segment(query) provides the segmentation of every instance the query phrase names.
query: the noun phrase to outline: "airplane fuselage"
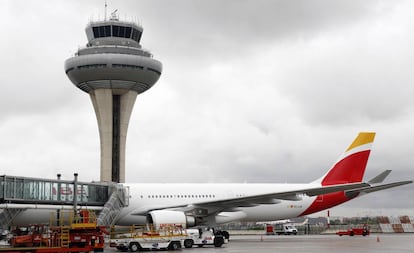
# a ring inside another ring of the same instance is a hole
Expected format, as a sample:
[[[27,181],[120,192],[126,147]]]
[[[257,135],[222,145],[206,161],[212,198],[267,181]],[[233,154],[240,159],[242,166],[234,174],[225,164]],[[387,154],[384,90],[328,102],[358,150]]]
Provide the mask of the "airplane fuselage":
[[[124,208],[119,216],[118,224],[132,224],[138,221],[145,222],[146,216],[144,214],[149,210],[162,209],[169,206],[190,205],[197,206],[198,203],[202,203],[214,201],[222,201],[255,195],[261,195],[278,191],[290,191],[300,189],[309,188],[311,184],[130,184],[126,184],[130,189],[131,200],[134,199],[127,208]],[[256,221],[275,220],[296,217],[304,213],[315,200],[317,197],[310,197],[303,195],[297,200],[280,200],[276,203],[257,203],[258,205],[242,207],[226,212],[226,211],[218,213],[215,220],[217,224],[229,222],[234,220],[249,221]]]

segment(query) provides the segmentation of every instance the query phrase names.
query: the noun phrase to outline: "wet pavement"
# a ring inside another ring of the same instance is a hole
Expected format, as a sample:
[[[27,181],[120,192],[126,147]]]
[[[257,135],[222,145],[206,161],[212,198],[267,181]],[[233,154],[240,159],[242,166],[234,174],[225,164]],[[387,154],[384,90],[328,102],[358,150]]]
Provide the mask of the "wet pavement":
[[[241,236],[232,236],[229,244],[225,244],[222,248],[216,248],[209,246],[201,248],[182,249],[177,251],[183,253],[187,251],[193,253],[197,252],[204,253],[214,252],[217,253],[242,253],[247,252],[252,253],[265,253],[286,252],[291,253],[295,252],[342,253],[393,252],[391,253],[408,252],[414,252],[414,234],[372,234],[366,237],[358,236],[351,237],[347,236],[340,237],[336,235],[309,235],[287,236],[267,236],[263,235]],[[104,252],[120,252],[115,249],[107,248]]]

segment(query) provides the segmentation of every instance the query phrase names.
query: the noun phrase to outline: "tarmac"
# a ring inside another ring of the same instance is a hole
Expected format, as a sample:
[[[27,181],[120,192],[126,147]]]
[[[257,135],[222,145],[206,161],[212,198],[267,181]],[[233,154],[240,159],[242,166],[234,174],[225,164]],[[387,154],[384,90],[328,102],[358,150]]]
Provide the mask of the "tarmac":
[[[208,253],[212,252],[217,253],[266,253],[285,252],[292,253],[296,252],[341,253],[346,253],[389,252],[397,253],[414,251],[414,234],[406,234],[372,234],[366,237],[360,236],[350,236],[324,235],[316,235],[276,236],[257,235],[231,236],[229,243],[220,248],[209,246],[201,248],[182,249],[176,252],[204,253]],[[105,252],[120,252],[115,249],[106,247]]]

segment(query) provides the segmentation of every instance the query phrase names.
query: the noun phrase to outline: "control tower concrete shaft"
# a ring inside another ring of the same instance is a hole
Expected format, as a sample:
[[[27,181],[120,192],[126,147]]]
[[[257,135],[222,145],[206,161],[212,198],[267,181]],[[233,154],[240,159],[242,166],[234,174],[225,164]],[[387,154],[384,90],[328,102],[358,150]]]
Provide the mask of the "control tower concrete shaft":
[[[65,61],[65,71],[69,79],[79,88],[89,94],[96,113],[99,129],[101,153],[101,170],[100,181],[125,182],[125,154],[127,130],[131,114],[137,95],[152,87],[160,77],[162,70],[162,64],[153,58],[152,54],[141,47],[140,42],[143,28],[135,23],[120,21],[115,15],[108,20],[89,23],[86,28],[86,33],[88,40],[86,47],[79,49],[76,54]]]

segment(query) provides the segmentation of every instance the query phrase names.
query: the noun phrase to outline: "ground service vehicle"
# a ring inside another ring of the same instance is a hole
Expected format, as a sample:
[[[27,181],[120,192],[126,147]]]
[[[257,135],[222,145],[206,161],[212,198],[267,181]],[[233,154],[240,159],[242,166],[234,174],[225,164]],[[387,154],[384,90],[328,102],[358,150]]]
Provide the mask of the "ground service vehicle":
[[[110,246],[122,251],[129,251],[134,252],[144,250],[153,250],[157,249],[172,250],[176,250],[182,248],[184,242],[188,235],[181,225],[169,224],[167,225],[161,225],[158,230],[148,225],[146,226],[134,226],[114,229],[111,234]]]
[[[23,247],[44,246],[48,246],[49,242],[48,225],[44,224],[36,224],[38,225],[21,226],[15,227],[12,231],[13,237],[8,241],[12,247]]]
[[[336,234],[340,236],[347,235],[351,236],[358,235],[366,236],[370,234],[370,229],[368,225],[367,224],[363,224],[353,227],[349,228],[346,230],[342,231],[338,231]]]
[[[271,225],[266,227],[266,232],[267,234],[290,235],[296,235],[297,233],[297,229],[293,224],[289,223],[284,223],[286,224],[277,224]]]
[[[213,245],[216,247],[221,247],[226,241],[225,236],[223,235],[219,232],[214,232],[214,230],[210,229],[204,229],[200,228],[198,229],[187,229],[188,238],[184,240],[184,247],[186,248],[190,248],[194,245],[197,245],[198,247],[202,247],[206,245]]]
[[[37,253],[56,252],[103,252],[104,248],[104,237],[105,229],[96,225],[96,217],[94,213],[87,210],[81,210],[75,214],[72,212],[60,212],[58,219],[51,220],[50,224],[45,224],[25,226],[15,227],[13,230],[13,236],[10,240],[10,244],[13,248],[1,248],[0,252],[33,252]]]

